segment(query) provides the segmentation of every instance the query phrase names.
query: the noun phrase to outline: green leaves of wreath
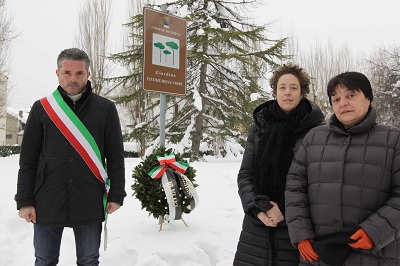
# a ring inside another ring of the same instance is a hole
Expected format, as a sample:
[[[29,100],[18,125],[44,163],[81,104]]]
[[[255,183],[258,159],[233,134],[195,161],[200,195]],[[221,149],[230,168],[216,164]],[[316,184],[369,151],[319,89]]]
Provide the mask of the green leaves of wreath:
[[[165,147],[161,147],[155,150],[134,168],[132,176],[134,182],[132,186],[133,194],[141,203],[141,207],[147,211],[151,215],[157,219],[161,216],[164,217],[168,214],[168,204],[162,184],[160,179],[152,179],[148,174],[153,168],[159,165],[157,158],[157,156],[163,156],[172,152],[172,149],[165,150]],[[190,202],[186,199],[180,187],[179,194],[183,213],[191,213],[187,206],[190,206]],[[193,183],[194,187],[198,186],[195,182],[195,174],[196,170],[190,167],[186,170],[185,174],[189,180]],[[185,161],[180,154],[175,154],[176,160],[179,161]]]

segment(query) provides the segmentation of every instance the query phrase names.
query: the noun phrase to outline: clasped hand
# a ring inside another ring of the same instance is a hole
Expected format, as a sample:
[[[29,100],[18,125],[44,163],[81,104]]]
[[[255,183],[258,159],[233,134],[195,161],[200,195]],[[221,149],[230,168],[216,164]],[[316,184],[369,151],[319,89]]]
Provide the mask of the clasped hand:
[[[269,210],[265,212],[259,212],[257,215],[257,216],[266,226],[275,227],[276,227],[278,223],[284,220],[284,217],[278,206],[275,202],[271,201],[270,202],[270,203],[273,207]]]

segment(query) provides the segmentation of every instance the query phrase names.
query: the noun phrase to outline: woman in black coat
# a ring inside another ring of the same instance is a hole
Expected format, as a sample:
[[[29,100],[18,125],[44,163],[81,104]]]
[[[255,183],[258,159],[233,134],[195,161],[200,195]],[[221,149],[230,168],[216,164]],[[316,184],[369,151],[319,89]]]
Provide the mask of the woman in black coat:
[[[284,192],[286,184],[286,175],[295,152],[305,134],[313,127],[324,124],[324,116],[319,107],[305,98],[306,94],[309,93],[310,78],[303,68],[293,64],[285,64],[275,70],[270,80],[270,85],[273,90],[274,100],[267,101],[255,109],[253,114],[254,122],[250,129],[242,162],[238,175],[238,189],[245,215],[242,229],[233,264],[237,266],[242,265],[271,265],[281,266],[299,265],[299,251],[292,246],[290,241],[287,227],[284,218],[285,209]]]

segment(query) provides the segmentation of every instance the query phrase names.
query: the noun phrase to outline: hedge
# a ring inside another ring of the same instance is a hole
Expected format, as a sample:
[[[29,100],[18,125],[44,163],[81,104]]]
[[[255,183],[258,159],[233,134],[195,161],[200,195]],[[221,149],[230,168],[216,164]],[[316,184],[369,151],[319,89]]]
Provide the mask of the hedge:
[[[0,157],[7,157],[14,154],[19,154],[20,152],[20,146],[14,145],[16,146],[6,145],[4,146],[0,146]],[[139,155],[137,152],[133,151],[124,151],[124,158],[139,157]]]

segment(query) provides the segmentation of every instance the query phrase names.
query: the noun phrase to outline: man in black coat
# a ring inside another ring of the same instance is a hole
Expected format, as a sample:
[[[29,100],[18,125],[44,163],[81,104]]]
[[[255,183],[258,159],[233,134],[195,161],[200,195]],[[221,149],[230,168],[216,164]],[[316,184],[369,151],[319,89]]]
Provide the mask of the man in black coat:
[[[89,57],[84,51],[74,48],[62,50],[58,57],[56,74],[60,84],[52,95],[34,103],[25,127],[20,157],[16,201],[20,217],[34,224],[35,266],[58,264],[61,240],[64,227],[72,227],[75,234],[77,265],[99,265],[99,249],[101,241],[102,223],[107,215],[119,209],[126,195],[125,188],[125,175],[122,134],[118,114],[114,103],[107,99],[93,93],[90,82]]]

